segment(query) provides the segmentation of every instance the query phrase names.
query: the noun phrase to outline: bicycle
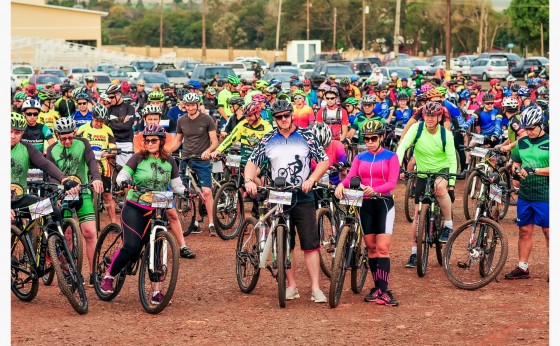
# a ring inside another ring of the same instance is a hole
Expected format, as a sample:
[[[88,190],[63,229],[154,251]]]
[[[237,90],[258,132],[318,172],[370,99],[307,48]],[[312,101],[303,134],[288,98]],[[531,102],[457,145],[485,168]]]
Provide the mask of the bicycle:
[[[437,177],[444,177],[447,181],[451,177],[456,177],[460,179],[464,179],[464,175],[460,174],[437,172],[426,172],[417,171],[413,172],[406,172],[405,175],[409,175],[409,179],[413,176],[426,175],[426,188],[418,206],[418,211],[416,231],[416,240],[418,259],[416,263],[417,273],[419,277],[425,276],[427,269],[429,251],[430,247],[435,246],[437,260],[440,266],[443,265],[443,258],[442,249],[443,245],[439,240],[443,226],[443,216],[436,198],[432,187]]]
[[[417,176],[416,176],[406,178],[405,196],[403,201],[404,203],[404,210],[405,216],[408,222],[411,223],[414,221],[415,196],[415,188],[417,181]],[[414,165],[414,170],[416,169],[416,165]]]
[[[118,295],[124,284],[127,275],[135,275],[140,268],[138,284],[139,296],[143,309],[150,314],[156,314],[164,310],[172,298],[177,282],[179,266],[179,249],[174,236],[167,230],[168,222],[165,210],[171,208],[173,197],[180,195],[169,191],[155,191],[143,188],[136,188],[142,195],[139,199],[150,204],[155,210],[152,214],[148,234],[142,245],[140,253],[131,260],[114,278],[115,287],[113,293],[107,294],[101,291],[101,281],[103,276],[108,270],[116,253],[122,248],[122,230],[119,225],[112,223],[108,224],[101,234],[96,245],[93,261],[94,275],[94,286],[97,296],[104,301],[111,301]],[[152,304],[151,299],[153,289],[157,289],[165,295],[159,304]],[[163,284],[166,279],[170,279],[167,285]]]
[[[88,303],[82,275],[77,268],[75,259],[67,244],[63,228],[59,221],[54,220],[53,214],[59,212],[53,208],[51,197],[58,197],[65,194],[64,189],[58,189],[38,202],[24,208],[17,208],[14,223],[11,227],[11,289],[19,300],[30,302],[35,298],[38,292],[38,277],[44,277],[54,271],[58,279],[60,289],[76,312],[83,314],[88,313]],[[40,230],[36,240],[37,252],[32,241],[33,231],[38,226]],[[21,193],[16,193],[17,196],[24,192],[18,184],[12,184],[12,191],[21,189]],[[58,186],[58,184],[42,183],[46,186]],[[49,258],[52,265],[48,266]]]
[[[498,223],[499,217],[498,205],[502,197],[508,194],[506,183],[502,181],[498,173],[487,174],[481,167],[475,168],[482,182],[482,188],[478,200],[478,205],[473,219],[468,220],[452,233],[445,248],[444,265],[444,272],[448,280],[459,289],[474,290],[485,286],[495,279],[502,270],[507,259],[508,251],[508,238],[506,234]]]
[[[183,164],[180,165],[180,175],[184,185],[188,190],[188,194],[175,196],[175,205],[180,219],[181,225],[186,229],[183,233],[184,237],[188,236],[195,228],[199,227],[195,222],[197,206],[194,199],[198,199],[198,206],[200,218],[197,222],[203,222],[206,211],[204,204],[205,200],[201,188],[196,183],[194,173],[188,164],[191,161],[203,161],[200,155],[191,155],[184,158],[175,158],[182,160]]]
[[[106,158],[112,172],[111,177],[111,188],[110,192],[115,201],[115,205],[122,205],[125,195],[123,190],[118,190],[115,185],[116,177],[121,168],[123,167],[117,166],[116,162],[110,158]],[[97,235],[99,235],[101,228],[101,214],[106,208],[104,200],[102,195],[92,191],[92,197],[94,208],[96,223],[96,227]],[[104,153],[112,155],[114,154],[129,153],[134,153],[127,151],[123,151],[119,148],[108,148],[103,150],[94,151],[99,166],[102,167],[101,162]],[[115,206],[115,212],[118,210]]]
[[[349,212],[346,216],[343,224],[339,231],[337,244],[334,253],[334,258],[332,268],[332,273],[329,290],[329,306],[334,309],[338,306],[344,285],[345,277],[349,267],[351,270],[351,289],[356,294],[360,293],[364,285],[369,271],[368,252],[363,240],[364,236],[359,213],[363,198],[363,192],[360,187],[360,181],[359,177],[352,177],[350,184],[350,189],[345,189],[345,196],[339,203],[349,205]],[[370,198],[393,198],[393,195],[381,194],[375,194]]]
[[[279,177],[274,180],[274,187],[258,187],[256,199],[259,205],[259,220],[252,217],[245,219],[240,230],[236,250],[236,275],[239,288],[244,293],[251,293],[257,284],[261,269],[266,268],[277,281],[279,305],[282,309],[286,307],[286,269],[291,268],[290,229],[290,215],[284,211],[284,205],[291,205],[292,193],[298,190],[300,186],[286,185],[285,178]],[[270,208],[266,204],[276,204]]]

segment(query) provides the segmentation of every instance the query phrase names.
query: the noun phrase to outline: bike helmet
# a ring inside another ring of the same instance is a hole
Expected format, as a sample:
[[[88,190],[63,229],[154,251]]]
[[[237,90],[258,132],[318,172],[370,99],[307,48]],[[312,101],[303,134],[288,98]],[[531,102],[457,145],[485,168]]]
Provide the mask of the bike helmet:
[[[90,100],[89,96],[85,93],[80,93],[76,95],[75,100],[77,101],[81,99],[84,99],[89,102]]]
[[[428,99],[426,95],[427,94],[421,93],[420,94],[416,96],[416,100],[419,101],[427,101]]]
[[[349,85],[350,83],[350,79],[347,77],[345,77],[340,80],[340,85],[343,87],[345,87]]]
[[[482,98],[482,101],[485,102],[490,101],[494,101],[495,99],[495,98],[494,94],[487,92],[489,93],[484,94]]]
[[[292,104],[288,101],[284,100],[277,100],[271,107],[271,111],[273,115],[284,112],[288,111],[293,112],[293,108]]]
[[[41,105],[40,104],[37,100],[33,99],[27,99],[29,100],[25,100],[22,106],[22,111],[26,111],[28,109],[35,109],[39,110],[41,109]]]
[[[522,86],[516,83],[514,83],[511,87],[511,91],[516,92],[518,92],[520,89],[521,87]]]
[[[322,83],[324,84],[322,84],[318,87],[318,91],[323,91],[323,92],[331,88],[330,87],[330,86],[326,84]]]
[[[34,84],[30,84],[27,86],[27,90],[29,94],[34,94],[37,89],[35,85]]]
[[[408,94],[404,93],[400,93],[398,94],[397,95],[397,100],[408,100],[409,98]]]
[[[482,90],[482,85],[478,84],[479,83],[475,83],[472,85],[472,89],[478,90],[478,91]]]
[[[84,79],[86,83],[95,82],[96,82],[96,81],[95,77],[91,76],[86,76]]]
[[[317,139],[319,144],[323,146],[323,148],[325,148],[329,146],[331,142],[332,138],[332,132],[329,126],[326,124],[322,122],[318,122],[313,125],[312,130]]]
[[[265,88],[265,93],[273,94],[277,94],[278,93],[278,89],[277,88],[273,86],[268,86],[270,87]]]
[[[106,107],[101,104],[98,103],[98,104],[93,105],[92,110],[92,117],[95,119],[97,119],[105,121],[108,119],[108,111]]]
[[[228,75],[228,77],[227,78],[229,83],[233,85],[239,85],[240,83],[240,78],[234,75]]]
[[[426,93],[430,90],[433,89],[432,85],[428,83],[426,84],[425,84],[420,87],[420,91],[425,94]]]
[[[252,88],[250,85],[244,85],[238,90],[246,93],[249,91],[253,89]]]
[[[25,118],[22,114],[15,112],[11,112],[11,129],[14,130],[24,131],[27,127],[27,122]]]
[[[130,85],[127,81],[123,81],[121,84],[121,89],[123,93],[128,93],[130,90]]]
[[[530,81],[527,83],[527,87],[530,89],[534,89],[538,87],[537,83],[534,81]]]
[[[509,75],[506,77],[506,81],[509,82],[514,82],[518,79],[517,78],[511,75]]]
[[[231,107],[231,105],[235,105],[240,106],[240,107],[244,105],[244,99],[240,97],[233,97],[228,100],[228,103]]]
[[[27,97],[25,93],[21,91],[17,92],[14,96],[14,100],[25,100]]]
[[[311,80],[307,79],[304,79],[303,84],[305,86],[310,86],[312,85]]]
[[[246,115],[251,115],[260,116],[261,108],[260,104],[257,102],[248,102],[243,108],[243,114]]]
[[[213,87],[207,87],[206,89],[206,93],[210,95],[215,96],[217,93],[215,88]]]
[[[277,95],[277,99],[287,100],[291,102],[291,100],[288,94],[284,92],[279,92]]]
[[[519,104],[517,98],[513,97],[506,97],[502,102],[502,107],[507,111],[511,112],[515,112],[518,110]]]
[[[27,79],[25,79],[21,81],[20,86],[22,87],[30,84],[30,81]]]
[[[151,105],[151,104],[145,106],[142,111],[142,116],[144,117],[149,114],[158,114],[161,118],[162,112],[162,111],[161,107],[155,105]]]
[[[447,88],[442,86],[438,86],[440,87],[436,87],[435,89],[440,92],[442,96],[445,96],[447,93]]]
[[[165,95],[160,91],[153,91],[149,93],[148,97],[148,101],[157,101],[164,102],[165,98]]]
[[[257,102],[261,103],[262,102],[266,102],[267,100],[266,96],[262,94],[255,94],[251,96],[251,97],[252,102]]]
[[[337,88],[335,87],[330,87],[329,89],[325,91],[325,95],[329,93],[331,93],[337,96],[339,96],[339,92]]]
[[[357,81],[358,81],[358,77],[354,76],[351,76],[349,79],[351,83],[353,83]]]
[[[440,103],[431,101],[428,101],[424,107],[422,115],[434,115],[438,116],[443,115],[444,111],[444,107]]]
[[[99,96],[100,100],[104,100],[105,101],[110,102],[110,100],[107,94],[105,93],[101,93]]]
[[[378,120],[370,120],[363,124],[363,125],[361,129],[361,133],[364,135],[368,135],[375,134],[384,135],[385,133],[385,126]]]
[[[107,88],[105,92],[109,95],[122,92],[120,84],[113,84],[108,87]]]
[[[433,88],[431,89],[430,89],[425,93],[427,98],[430,99],[437,97],[443,97],[443,96],[439,90]]]
[[[164,128],[161,125],[157,124],[148,125],[145,129],[144,128],[143,135],[144,138],[148,136],[157,136],[161,138],[165,138],[166,136],[166,132]]]
[[[546,86],[542,86],[537,89],[537,95],[541,96],[542,95],[549,95],[549,91],[547,87]]]
[[[293,92],[292,97],[292,98],[296,96],[302,96],[304,98],[306,97],[305,92],[302,90],[297,90]]]
[[[160,87],[163,91],[164,89],[168,89],[172,88],[170,84],[166,82],[160,84]]]
[[[357,99],[353,97],[350,97],[346,99],[344,103],[347,104],[354,106],[354,107],[358,106],[359,103]]]
[[[55,121],[54,128],[55,132],[59,134],[63,134],[72,133],[76,130],[76,122],[73,118],[69,117],[61,117]]]
[[[70,91],[74,89],[72,85],[64,83],[60,86],[60,90],[63,94],[64,93],[68,91]]]
[[[38,95],[39,99],[44,102],[47,101],[51,100],[56,99],[56,92],[53,90],[47,89],[39,92]]]
[[[261,89],[265,88],[269,86],[269,83],[267,81],[263,80],[257,80],[255,84],[255,86],[257,89]]]
[[[500,82],[500,80],[495,78],[491,80],[490,80],[489,84],[491,85],[489,86],[492,86],[496,84],[499,84]]]
[[[520,121],[523,128],[539,126],[543,124],[543,114],[542,109],[538,106],[530,106],[524,110],[521,115]]]
[[[376,93],[380,92],[384,90],[386,90],[386,86],[382,84],[379,84],[374,87],[374,92]]]
[[[188,82],[188,88],[197,90],[201,89],[201,83],[199,81],[193,80]]]
[[[188,92],[190,93],[186,93],[183,98],[183,102],[186,104],[198,104],[200,101],[199,96],[195,93],[194,93]]]
[[[176,95],[178,100],[182,100],[185,94],[189,92],[188,89],[184,88],[180,88],[176,90]]]
[[[518,96],[521,97],[529,97],[531,92],[529,88],[525,87],[520,87],[518,91]]]
[[[549,100],[545,98],[537,98],[535,101],[536,104],[542,108],[543,107],[547,107],[549,103]]]
[[[363,96],[361,101],[362,103],[362,107],[365,104],[375,104],[376,100],[375,96],[370,94],[367,94]]]

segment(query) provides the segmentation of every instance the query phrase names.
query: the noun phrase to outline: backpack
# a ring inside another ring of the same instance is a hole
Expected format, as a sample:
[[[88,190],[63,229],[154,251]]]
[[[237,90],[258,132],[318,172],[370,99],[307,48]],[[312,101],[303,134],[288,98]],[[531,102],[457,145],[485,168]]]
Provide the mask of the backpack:
[[[439,125],[440,129],[441,138],[443,146],[443,151],[445,154],[446,142],[446,135],[445,128],[441,125]],[[416,145],[415,144],[423,132],[424,124],[420,124],[420,125],[416,134],[416,136],[412,144],[412,145]]]
[[[335,122],[327,122],[326,118],[327,114],[327,107],[323,107],[322,110],[323,118],[323,122],[330,125],[331,124],[340,124],[341,122],[341,107],[337,107],[336,114],[336,118]]]

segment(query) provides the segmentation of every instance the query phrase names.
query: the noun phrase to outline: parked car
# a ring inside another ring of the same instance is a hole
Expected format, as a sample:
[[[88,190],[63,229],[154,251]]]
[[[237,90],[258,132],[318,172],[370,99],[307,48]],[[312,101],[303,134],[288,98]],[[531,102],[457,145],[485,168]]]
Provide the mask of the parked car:
[[[355,61],[363,61],[368,62],[370,63],[372,68],[374,68],[382,66],[382,62],[380,58],[378,57],[358,57],[353,60]]]
[[[426,62],[431,65],[432,64],[437,60],[440,59],[444,59],[447,57],[444,55],[432,55],[426,59]]]
[[[497,58],[503,58],[507,59],[508,65],[510,69],[519,67],[522,63],[522,59],[516,54],[515,53],[501,52],[486,52],[481,54],[480,54],[477,59],[482,59],[482,58],[486,59]]]
[[[296,67],[300,69],[300,70],[304,76],[308,72],[312,72],[316,64],[315,63],[305,62],[301,62],[303,63],[299,63],[295,64]]]
[[[187,74],[184,70],[180,69],[167,69],[161,72],[169,79],[169,81],[172,83],[178,88],[182,88],[186,86],[188,82],[189,78]]]
[[[431,66],[428,70],[428,75],[434,75],[438,70],[442,68],[445,70],[446,68],[446,59],[444,58],[440,58],[433,62]],[[458,66],[459,64],[459,60],[454,58],[451,61],[451,66],[450,64],[451,70],[451,76],[456,76],[456,73],[457,69],[454,69],[454,66]]]
[[[142,61],[133,61],[129,64],[135,67],[138,71],[152,71],[155,66],[156,65],[154,61],[150,60],[146,60]]]
[[[297,67],[293,66],[276,66],[272,72],[285,72],[289,73],[298,77],[298,80],[302,81],[304,80],[304,76],[302,72]]]
[[[425,77],[432,66],[430,65],[423,60],[419,59],[399,59],[397,60],[393,60],[387,63],[385,66],[390,67],[405,67],[414,70],[418,68]]]
[[[231,67],[205,64],[200,64],[195,67],[189,80],[196,80],[202,83],[206,83],[207,84],[214,79],[215,76],[218,76],[220,78],[227,78],[228,75],[236,75],[234,71]]]
[[[92,72],[88,67],[72,67],[68,69],[67,77],[70,79],[80,80],[84,74],[88,74]]]
[[[268,68],[271,72],[272,71],[278,66],[293,66],[292,62],[290,61],[274,61],[270,63]]]
[[[459,64],[456,69],[462,71],[463,75],[467,78],[471,76],[470,67],[473,61],[475,61],[478,56],[474,55],[463,55],[456,58],[459,60]]]
[[[305,76],[306,79],[310,79],[314,88],[318,88],[320,84],[326,81],[329,75],[335,75],[335,82],[339,83],[341,78],[347,77],[349,78],[353,76],[359,78],[350,67],[350,66],[333,61],[334,62],[324,62],[316,65],[315,69],[312,72]]]
[[[383,76],[383,84],[387,84],[390,79],[390,75],[394,72],[398,73],[398,78],[410,78],[412,74],[412,70],[411,69],[406,67],[390,66],[383,66],[385,67],[380,67],[380,72]],[[374,78],[375,69],[370,76],[370,78]]]
[[[389,51],[389,53],[385,54],[383,61],[382,62],[384,67],[388,62],[394,60]],[[410,59],[410,57],[408,54],[402,53],[398,53],[398,59],[396,60],[405,59]]]
[[[147,91],[152,89],[154,85],[160,85],[164,83],[170,83],[169,79],[162,73],[158,72],[155,72],[141,71],[138,77],[139,78],[133,79],[134,83],[138,83],[136,82],[141,79],[145,81],[146,85],[146,87],[145,85]]]
[[[237,76],[241,78],[249,79],[246,78],[247,76],[246,72],[247,70],[245,66],[242,62],[219,62],[215,64],[221,66],[226,66],[232,68]],[[253,75],[251,72],[250,80],[252,81],[253,77]]]
[[[309,59],[308,58],[307,62],[314,62],[316,63],[326,61],[338,61],[343,60],[342,56],[338,53],[336,52],[334,53],[318,53],[313,56]]]
[[[176,69],[175,65],[172,63],[157,63],[154,67],[152,71],[155,72],[161,72],[168,69]]]
[[[471,76],[480,77],[483,81],[487,81],[494,78],[505,79],[509,74],[509,68],[507,59],[487,58],[480,58],[471,63]]]
[[[202,63],[201,61],[195,60],[185,60],[187,61],[182,61],[180,65],[179,64],[179,68],[184,70],[190,78],[192,72],[197,65]]]
[[[135,66],[131,65],[125,65],[123,66],[122,66],[118,69],[124,70],[127,74],[129,78],[136,78],[139,76],[140,72]]]
[[[12,65],[11,72],[11,77],[12,81],[14,81],[18,84],[19,84],[24,80],[29,80],[34,73],[34,69],[31,65],[23,64],[19,64],[15,65]]]
[[[93,73],[84,74],[79,80],[80,83],[85,85],[85,77],[88,76],[92,76],[96,79],[97,85],[98,90],[99,88],[99,92],[104,92],[111,83],[111,78],[108,73],[104,72],[91,72]]]
[[[244,57],[242,56],[237,58],[233,60],[237,61],[241,61],[248,60],[257,61],[260,65],[263,70],[265,70],[269,68],[269,66],[262,58],[258,57]]]
[[[269,80],[275,79],[281,81],[282,83],[281,88],[282,86],[282,91],[288,93],[290,92],[290,86],[291,78],[292,74],[287,72],[277,72],[267,71],[263,76],[262,80],[271,81]]]
[[[66,75],[61,69],[57,68],[44,68],[40,70],[39,69],[39,74],[53,74],[57,76],[62,80],[63,80],[68,77]]]
[[[371,63],[368,62],[370,61],[360,61],[354,60],[347,63],[346,64],[351,68],[354,73],[360,77],[362,81],[364,81],[371,75],[372,71],[372,67]]]
[[[253,66],[253,64],[261,64],[256,60],[241,60],[240,62],[244,65],[245,69],[245,71],[241,76],[240,78],[244,78],[249,81],[253,81],[256,77],[255,72]],[[262,73],[263,75],[264,73],[264,68]]]
[[[107,71],[107,73],[111,79],[112,80],[116,79],[120,81],[121,83],[123,80],[127,80],[131,79],[128,72],[124,69],[121,68],[117,69],[112,69]]]
[[[114,69],[115,67],[114,65],[110,64],[99,64],[95,66],[94,71],[99,72],[107,72],[107,70]]]
[[[549,65],[549,60],[545,57],[531,57],[523,60],[520,66],[510,69],[510,74],[516,77],[523,77],[526,82],[528,78],[528,73],[533,72],[537,75],[545,68],[548,63]]]
[[[51,74],[36,74],[31,76],[29,80],[30,84],[35,84],[36,86],[40,86],[44,87],[47,83],[52,83],[55,85],[60,84],[62,83],[59,77],[55,75]]]

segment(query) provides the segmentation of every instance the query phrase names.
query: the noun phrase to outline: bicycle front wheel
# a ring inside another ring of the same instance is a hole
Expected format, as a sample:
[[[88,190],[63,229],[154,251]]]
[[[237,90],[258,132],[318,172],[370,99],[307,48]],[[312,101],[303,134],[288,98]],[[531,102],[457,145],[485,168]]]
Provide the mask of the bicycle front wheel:
[[[499,219],[502,220],[507,214],[509,208],[510,202],[510,198],[511,180],[509,172],[506,167],[501,167],[498,171],[500,177],[500,181],[504,182],[507,184],[502,191],[503,191],[501,198],[501,203],[498,203],[492,200],[492,203],[495,203],[498,208],[499,215]]]
[[[360,293],[364,286],[369,270],[368,254],[368,250],[364,243],[363,236],[361,242],[361,244],[357,244],[355,248],[355,253],[353,258],[353,262],[351,272],[351,287],[352,291],[356,294]]]
[[[97,295],[102,301],[110,301],[118,295],[124,284],[126,276],[125,270],[114,277],[114,289],[113,293],[108,294],[101,292],[101,282],[104,276],[108,271],[114,257],[119,250],[123,247],[122,232],[121,227],[115,223],[110,223],[104,228],[99,237],[96,246],[93,259],[94,277],[94,288]]]
[[[57,234],[50,234],[48,241],[48,249],[61,291],[65,295],[76,312],[80,314],[84,314],[88,312],[88,303],[84,285],[84,280],[82,275],[76,268],[73,257],[67,250],[65,243],[65,239],[61,236]]]
[[[241,192],[239,190],[234,183],[230,182],[221,186],[217,191],[214,200],[214,223],[216,226],[216,231],[219,237],[224,240],[231,240],[237,235],[244,217],[244,204]]]
[[[415,192],[416,176],[408,178],[406,186],[404,204],[404,209],[406,218],[408,222],[412,223],[414,216],[415,200],[414,202]]]
[[[418,277],[422,277],[426,274],[430,244],[429,234],[430,228],[430,218],[429,214],[430,204],[422,204],[421,209],[418,214],[417,231],[416,238],[418,259],[416,264]]]
[[[473,219],[476,209],[478,205],[479,198],[483,184],[480,175],[477,171],[473,171],[468,177],[464,187],[463,202],[463,210],[466,221],[467,220]]]
[[[181,226],[182,226],[184,231],[183,234],[184,237],[188,236],[192,231],[195,226],[196,209],[196,205],[192,198],[180,196],[175,196],[175,204]]]
[[[496,222],[488,218],[479,218],[475,226],[474,220],[469,220],[460,226],[457,230],[453,232],[448,241],[445,249],[444,264],[444,272],[448,280],[454,285],[459,288],[467,290],[474,290],[483,287],[488,284],[498,276],[503,268],[507,259],[508,251],[508,240],[500,225]]]
[[[99,194],[95,192],[93,192],[93,203],[95,215],[95,222],[97,235],[100,235],[99,234],[101,230],[101,213],[103,209],[103,199],[102,194]]]
[[[336,244],[335,234],[333,234],[333,226],[331,223],[331,211],[327,208],[320,208],[317,214],[317,221],[320,243],[320,249],[319,253],[320,257],[320,264],[322,271],[327,278],[331,278],[332,271],[333,255],[335,250]]]
[[[344,225],[339,232],[339,236],[334,255],[334,260],[332,269],[332,273],[329,290],[329,305],[332,309],[338,306],[341,295],[344,285],[345,275],[348,268],[347,265],[347,258],[349,254],[350,246],[350,239],[351,231],[349,225]]]
[[[286,254],[287,246],[287,237],[286,228],[282,225],[277,225],[273,233],[276,249],[276,262],[278,270],[277,272],[278,294],[279,305],[282,309],[286,307],[286,280],[287,258],[287,252]]]
[[[150,255],[150,248],[149,243],[146,245],[140,268],[139,281],[139,293],[141,304],[145,311],[151,314],[156,314],[162,311],[169,303],[173,295],[175,289],[178,276],[179,264],[179,251],[177,243],[173,235],[166,231],[161,231],[156,234],[153,250],[153,269],[149,269]]]
[[[65,235],[68,246],[72,254],[76,268],[80,273],[82,272],[83,262],[83,242],[82,238],[81,231],[79,224],[76,220],[71,218],[67,218],[62,221],[62,230]]]
[[[12,225],[11,228],[11,289],[17,298],[23,301],[30,302],[35,298],[38,292],[38,279],[33,260],[33,255],[26,240],[22,235],[21,231],[16,226]]]
[[[259,263],[259,258],[260,252],[259,247],[260,235],[260,228],[256,228],[257,221],[254,217],[249,217],[244,221],[239,234],[236,250],[236,274],[238,285],[241,291],[245,293],[250,293],[255,287],[258,281],[260,272]]]

